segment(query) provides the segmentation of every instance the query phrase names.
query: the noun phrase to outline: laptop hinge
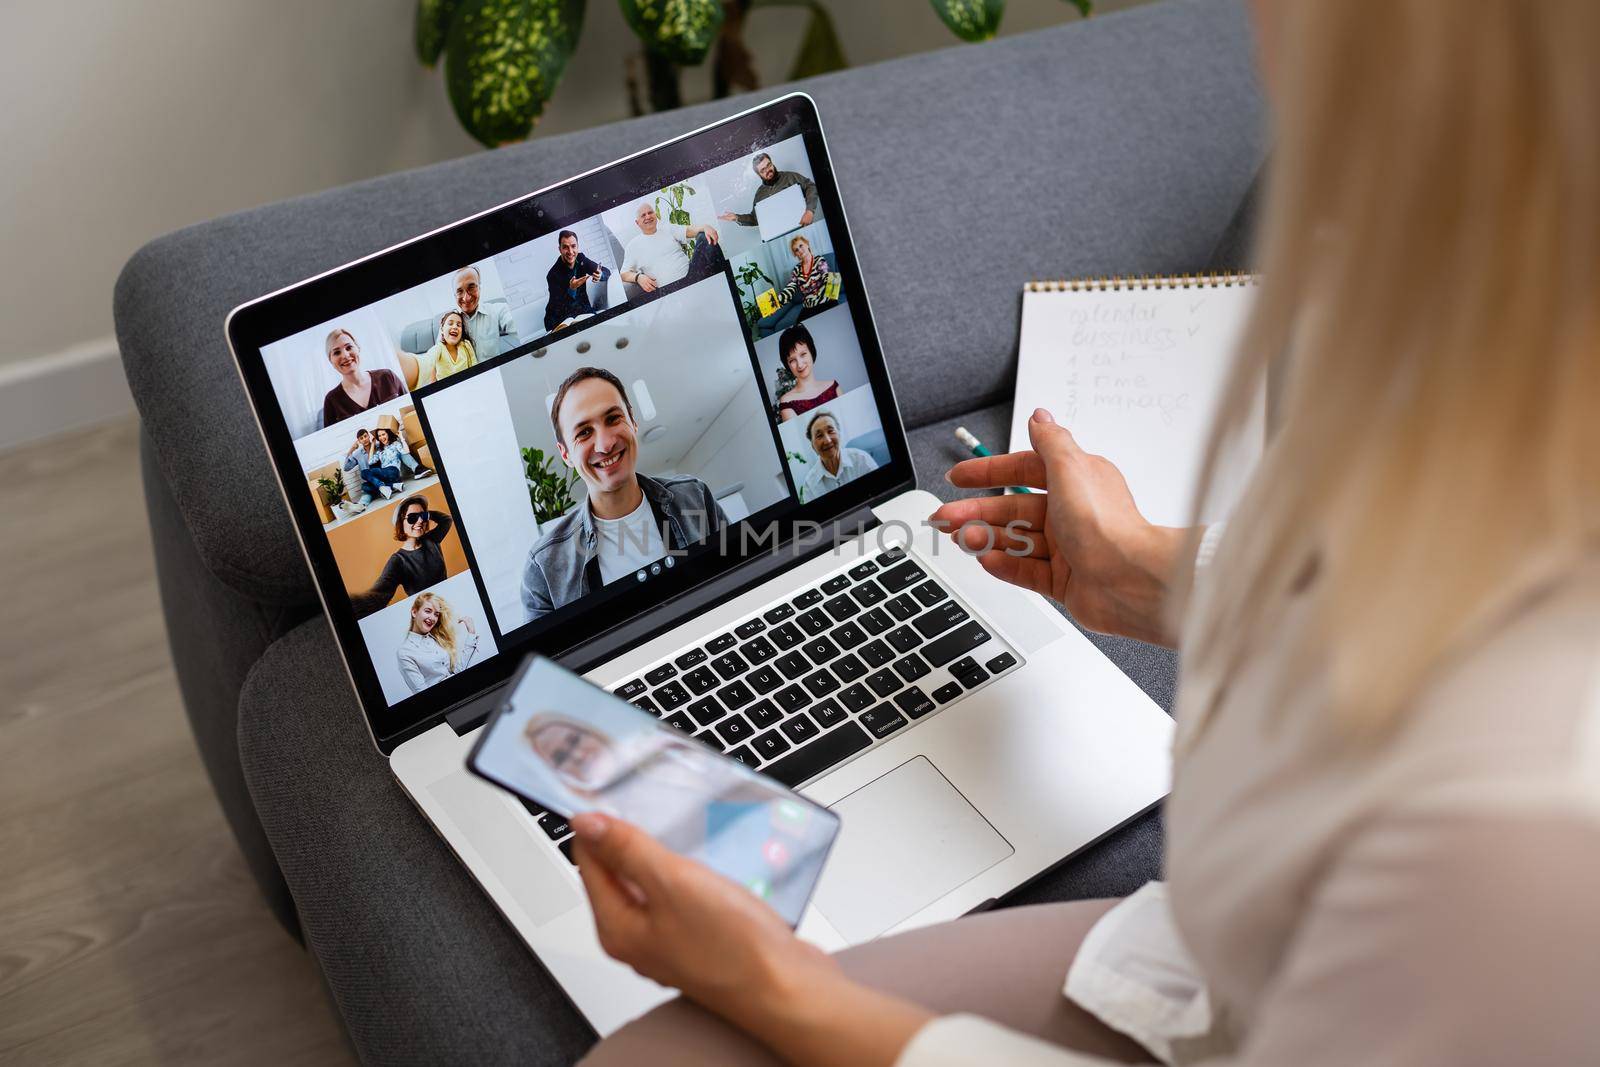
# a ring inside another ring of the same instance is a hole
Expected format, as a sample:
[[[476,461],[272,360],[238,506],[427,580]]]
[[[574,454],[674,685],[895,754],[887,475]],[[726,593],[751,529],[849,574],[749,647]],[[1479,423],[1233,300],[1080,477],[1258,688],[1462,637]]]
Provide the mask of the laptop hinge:
[[[881,524],[870,507],[862,507],[825,526],[818,526],[782,546],[745,561],[727,573],[683,593],[650,612],[624,622],[575,648],[552,654],[551,658],[574,672],[583,673],[775,577],[798,564],[832,550],[871,531]],[[445,714],[445,721],[459,736],[468,733],[484,723],[502,695],[501,687],[468,700]]]

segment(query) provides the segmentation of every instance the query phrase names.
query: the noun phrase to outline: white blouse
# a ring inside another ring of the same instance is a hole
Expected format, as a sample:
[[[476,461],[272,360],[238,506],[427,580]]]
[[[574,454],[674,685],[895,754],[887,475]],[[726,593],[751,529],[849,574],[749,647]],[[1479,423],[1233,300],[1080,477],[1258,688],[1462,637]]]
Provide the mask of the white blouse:
[[[463,639],[457,647],[457,662],[454,672],[450,667],[449,655],[441,645],[429,636],[408,631],[397,653],[401,673],[410,689],[417,692],[463,670],[472,662],[478,647],[478,635],[462,628]]]
[[[1168,884],[1151,883],[1110,911],[1090,930],[1065,976],[1064,995],[1146,1047],[1160,1063],[1220,1067],[1332,1067],[1600,1063],[1600,557],[1599,553],[1503,618],[1476,648],[1439,668],[1394,736],[1375,748],[1352,751],[1322,727],[1327,682],[1320,666],[1279,685],[1291,665],[1267,648],[1231,679],[1177,766],[1166,814]],[[898,1061],[901,1067],[1003,1063],[1029,1067],[1100,1067],[1109,1061],[1057,1047],[969,1015],[937,1018],[916,1034]],[[1207,687],[1187,679],[1176,706],[1180,740]],[[1303,597],[1284,605],[1274,632],[1306,625]],[[1294,694],[1270,707],[1266,692]]]

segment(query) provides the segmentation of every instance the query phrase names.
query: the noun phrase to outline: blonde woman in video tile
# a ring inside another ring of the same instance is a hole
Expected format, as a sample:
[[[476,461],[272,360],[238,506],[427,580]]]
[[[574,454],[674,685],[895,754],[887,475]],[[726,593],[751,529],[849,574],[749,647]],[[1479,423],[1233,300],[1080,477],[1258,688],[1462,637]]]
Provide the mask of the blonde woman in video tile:
[[[429,367],[426,381],[419,381],[419,385],[435,383],[475,365],[477,361],[476,351],[468,333],[465,316],[458,310],[452,309],[441,316],[436,344],[428,351]]]
[[[402,501],[395,511],[394,539],[402,544],[390,557],[371,588],[367,592],[351,595],[357,616],[368,615],[388,605],[397,590],[412,594],[435,585],[447,578],[447,568],[441,544],[454,525],[452,516],[441,510],[431,510],[427,498],[415,494]]]
[[[419,594],[411,605],[408,630],[397,653],[401,673],[410,689],[418,692],[462,671],[473,662],[478,648],[478,636],[473,620],[466,616],[457,617],[446,599],[432,592]]]
[[[393,371],[381,368],[370,372],[363,369],[360,345],[350,331],[340,327],[330,331],[325,340],[325,352],[330,365],[342,380],[325,395],[323,410],[323,426],[328,428],[405,394],[405,385]]]
[[[814,374],[818,353],[812,335],[802,324],[785,329],[779,340],[779,351],[785,367],[795,380],[795,384],[779,397],[779,421],[787,421],[838,398],[840,392],[837,379],[820,379]]]
[[[824,410],[812,415],[806,427],[806,438],[816,456],[816,462],[809,464],[803,482],[804,500],[811,500],[877,469],[879,464],[866,451],[844,445],[843,429],[839,420],[832,412]]]

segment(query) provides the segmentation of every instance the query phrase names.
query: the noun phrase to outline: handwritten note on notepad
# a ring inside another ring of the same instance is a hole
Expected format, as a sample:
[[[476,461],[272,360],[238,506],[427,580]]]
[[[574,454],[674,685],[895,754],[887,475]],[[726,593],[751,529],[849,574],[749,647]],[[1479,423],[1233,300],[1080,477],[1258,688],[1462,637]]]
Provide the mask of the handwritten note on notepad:
[[[1118,288],[1090,283],[1037,283],[1024,293],[1017,385],[1010,449],[1030,449],[1027,420],[1042,405],[1071,430],[1084,449],[1107,456],[1125,474],[1137,505],[1148,520],[1161,525],[1189,524],[1206,443],[1220,400],[1227,369],[1245,322],[1255,287],[1246,279],[1229,277],[1185,282],[1168,279]],[[1206,523],[1226,518],[1260,457],[1265,437],[1265,390],[1256,399],[1242,445],[1224,456],[1216,489],[1200,517]]]

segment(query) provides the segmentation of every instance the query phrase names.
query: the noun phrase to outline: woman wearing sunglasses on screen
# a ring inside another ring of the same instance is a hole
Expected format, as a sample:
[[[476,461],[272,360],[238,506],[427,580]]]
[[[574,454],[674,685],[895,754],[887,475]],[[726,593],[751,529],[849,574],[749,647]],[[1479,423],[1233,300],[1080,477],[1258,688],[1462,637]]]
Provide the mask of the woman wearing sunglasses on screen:
[[[752,896],[604,816],[576,817],[576,854],[606,950],[684,994],[598,1046],[591,1063],[999,1064],[1203,1063],[1212,1067],[1559,1065],[1600,1062],[1600,469],[1600,4],[1559,0],[1393,0],[1379,4],[1256,0],[1257,34],[1276,127],[1259,257],[1264,279],[1208,457],[1232,438],[1267,370],[1282,390],[1272,442],[1251,486],[1224,529],[1158,529],[1142,519],[1111,459],[1088,454],[1043,410],[1030,418],[1031,451],[958,463],[949,476],[961,488],[1027,485],[1048,493],[967,498],[935,513],[981,547],[986,530],[1019,519],[1033,532],[1031,555],[982,555],[991,574],[1054,597],[1083,625],[1182,648],[1173,791],[1166,807],[1166,876],[1126,899],[994,911],[828,956],[800,942]]]
[[[444,580],[448,574],[441,544],[453,526],[453,517],[441,510],[431,510],[427,499],[419,494],[404,499],[395,510],[394,538],[401,546],[391,555],[371,588],[363,593],[351,594],[357,616],[368,615],[388,605],[397,590],[413,595]]]
[[[421,593],[413,601],[409,615],[408,628],[397,654],[401,674],[412,692],[417,692],[462,671],[473,662],[478,648],[478,635],[473,620],[466,616],[457,616],[448,601],[435,593]]]

